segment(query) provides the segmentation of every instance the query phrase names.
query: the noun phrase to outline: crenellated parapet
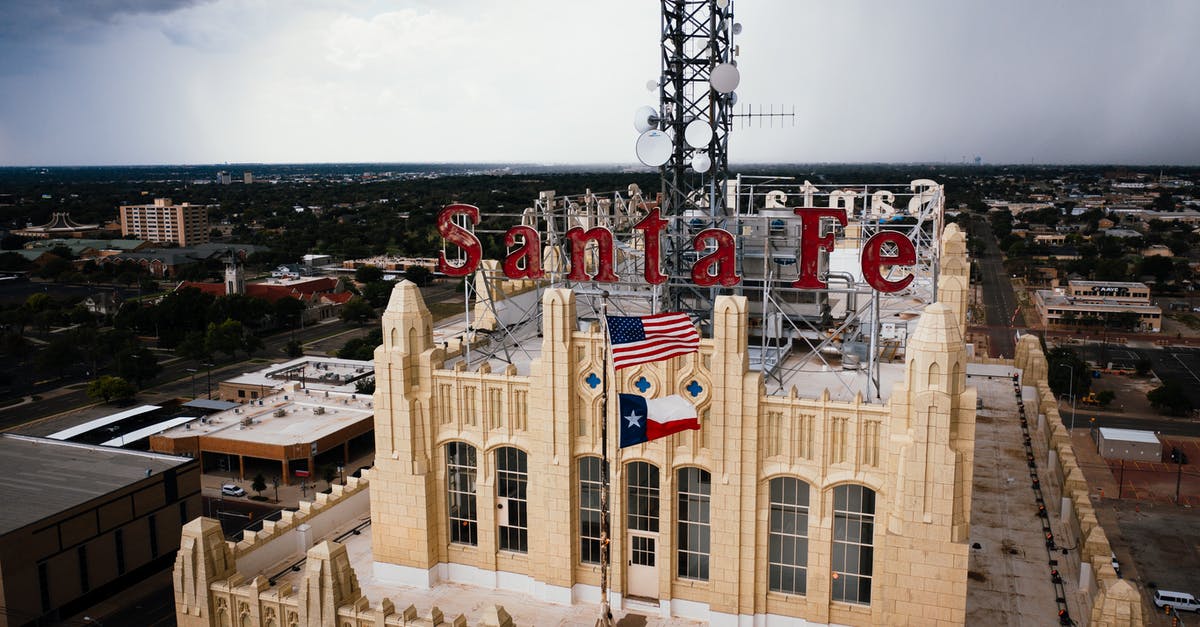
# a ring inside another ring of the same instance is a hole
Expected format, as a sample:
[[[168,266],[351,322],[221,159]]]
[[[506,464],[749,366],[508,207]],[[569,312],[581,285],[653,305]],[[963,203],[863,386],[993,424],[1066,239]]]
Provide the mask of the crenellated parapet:
[[[447,625],[467,627],[465,616],[449,617],[436,607],[421,615],[413,605],[400,609],[387,597],[374,606],[364,596],[344,545],[323,540],[305,551],[299,575],[269,578],[261,574],[260,555],[281,549],[285,555],[294,554],[298,543],[294,532],[309,533],[319,517],[338,507],[354,506],[352,499],[366,496],[367,480],[350,479],[347,486],[334,486],[331,495],[319,494],[313,503],[302,502],[298,512],[284,512],[284,518],[276,522],[266,521],[261,532],[247,532],[246,540],[236,543],[225,541],[218,521],[200,517],[185,525],[173,575],[177,623],[183,627],[216,627],[224,625],[325,627],[333,624],[341,627],[432,626]],[[488,626],[512,626],[511,619],[501,606],[484,611],[477,624]],[[351,513],[355,519],[365,514],[365,505],[358,514]]]
[[[1070,554],[1070,559],[1077,560],[1080,572],[1079,588],[1090,619],[1088,625],[1109,626],[1145,624],[1141,596],[1136,584],[1118,576],[1111,564],[1112,549],[1107,536],[1100,524],[1089,494],[1090,490],[1080,466],[1067,429],[1061,419],[1056,398],[1046,380],[1047,362],[1037,337],[1026,335],[1018,342],[1014,364],[1022,370],[1022,383],[1036,389],[1036,401],[1033,405],[1040,414],[1033,439],[1052,462],[1047,470],[1050,480],[1043,490],[1061,497],[1063,522],[1068,533],[1077,535],[1073,539],[1080,549]]]

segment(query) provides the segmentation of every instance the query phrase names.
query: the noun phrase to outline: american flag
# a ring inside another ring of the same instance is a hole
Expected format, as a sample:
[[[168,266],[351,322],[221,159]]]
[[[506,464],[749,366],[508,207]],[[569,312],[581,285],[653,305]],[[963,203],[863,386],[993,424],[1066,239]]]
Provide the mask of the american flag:
[[[614,366],[617,370],[638,364],[664,360],[672,357],[698,351],[700,335],[686,313],[674,312],[641,317],[608,316],[607,320]]]

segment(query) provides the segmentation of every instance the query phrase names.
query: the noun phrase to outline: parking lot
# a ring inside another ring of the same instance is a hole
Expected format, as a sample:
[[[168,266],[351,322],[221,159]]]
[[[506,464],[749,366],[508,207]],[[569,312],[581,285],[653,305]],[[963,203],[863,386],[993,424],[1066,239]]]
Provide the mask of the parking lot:
[[[1195,407],[1200,407],[1200,348],[1170,346],[1166,347],[1146,348],[1109,344],[1086,344],[1069,346],[1082,358],[1096,365],[1102,370],[1107,369],[1133,371],[1140,360],[1144,359],[1148,360],[1155,375],[1162,381],[1176,381],[1182,386]]]

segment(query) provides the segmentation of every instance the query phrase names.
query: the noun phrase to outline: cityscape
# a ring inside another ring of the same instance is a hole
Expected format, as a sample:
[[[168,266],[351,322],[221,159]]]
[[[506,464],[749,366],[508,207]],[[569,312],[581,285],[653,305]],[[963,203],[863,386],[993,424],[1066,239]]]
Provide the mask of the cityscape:
[[[1101,17],[1091,6],[1034,7],[1046,24],[1020,24],[993,8],[820,6],[692,0],[570,7],[532,1],[506,13],[480,3],[345,2],[271,10],[234,0],[165,0],[72,10],[64,2],[17,3],[0,35],[0,82],[14,94],[0,110],[0,510],[0,625],[260,626],[517,625],[1188,625],[1200,610],[1200,138],[1180,118],[1200,103],[1200,89],[1188,84],[1153,102],[1093,87],[1098,68],[1142,86],[1200,54],[1185,25],[1200,19],[1196,6],[1170,2],[1153,15],[1122,1]],[[911,62],[929,84],[923,113],[896,106],[866,116],[858,87],[846,87],[842,110],[796,92],[784,57],[841,41],[862,25],[866,48],[813,61],[841,75],[879,67],[879,94],[901,89],[889,70]],[[111,88],[210,90],[225,125],[173,125],[132,98],[127,107],[34,104],[51,82],[77,80],[100,60],[126,64]],[[1030,105],[964,77],[950,95],[928,71],[1020,75],[1051,98]],[[573,87],[574,111],[556,105],[568,71],[632,84],[589,96]],[[1054,29],[1071,22],[1124,37],[1116,54],[1077,55],[1083,34]],[[886,59],[896,27],[925,24],[946,41],[918,42]],[[591,26],[554,59],[530,41],[580,26]],[[415,80],[460,98],[432,106],[393,90]],[[607,54],[593,30],[616,29],[628,44]],[[281,100],[265,119],[262,98],[307,94],[310,108]],[[788,23],[808,16],[810,37],[787,43]],[[244,58],[218,79],[203,63]],[[1070,90],[1052,76],[1078,77]]]

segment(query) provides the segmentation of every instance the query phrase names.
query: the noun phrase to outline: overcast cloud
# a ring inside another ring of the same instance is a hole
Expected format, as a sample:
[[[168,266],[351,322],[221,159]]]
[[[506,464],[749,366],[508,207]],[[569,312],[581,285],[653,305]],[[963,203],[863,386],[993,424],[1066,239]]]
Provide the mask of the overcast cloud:
[[[0,165],[375,161],[513,161],[547,163],[634,163],[632,112],[657,98],[644,87],[658,72],[658,2],[647,0],[588,2],[553,0],[288,0],[96,0],[89,2],[22,0],[6,3],[0,41]],[[740,104],[796,106],[795,126],[736,129],[730,143],[733,162],[958,161],[980,155],[985,162],[1200,164],[1200,84],[1193,69],[1200,60],[1200,1],[1019,0],[1015,2],[738,0]]]

